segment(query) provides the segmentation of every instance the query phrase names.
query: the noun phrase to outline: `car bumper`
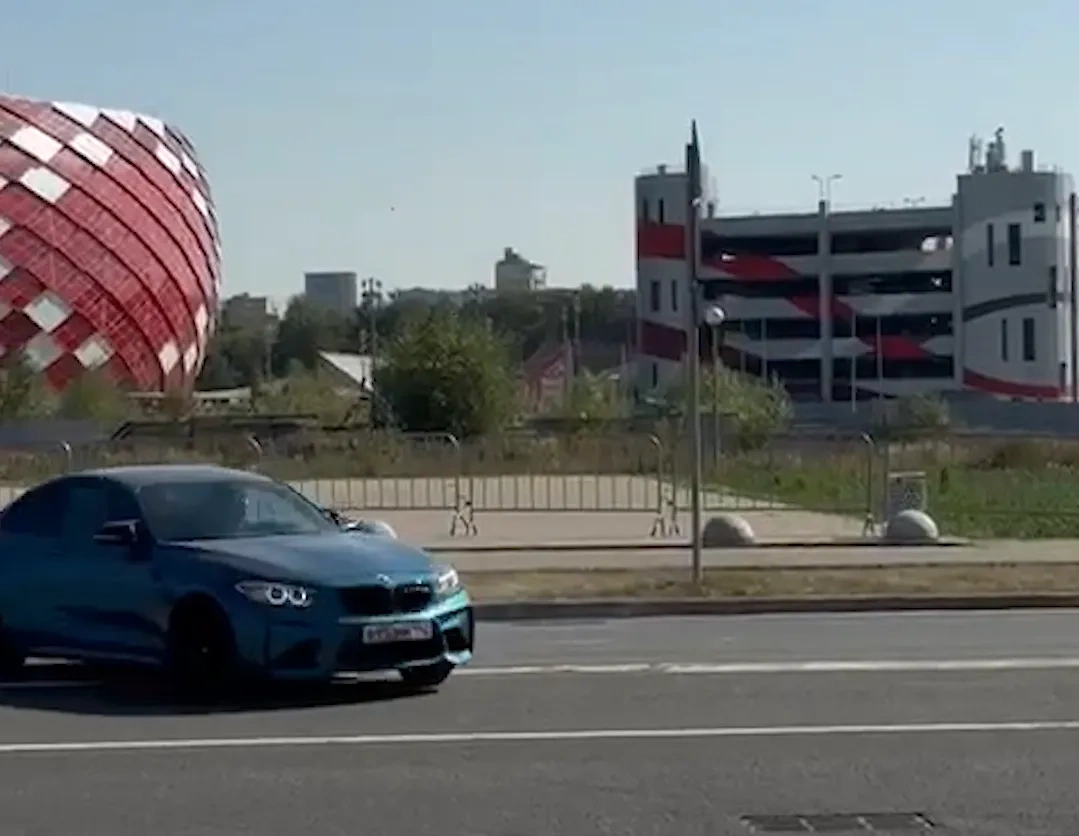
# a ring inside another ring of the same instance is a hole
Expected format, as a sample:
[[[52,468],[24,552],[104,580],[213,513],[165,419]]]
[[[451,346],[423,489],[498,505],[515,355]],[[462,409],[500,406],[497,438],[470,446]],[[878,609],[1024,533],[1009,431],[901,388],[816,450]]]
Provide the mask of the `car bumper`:
[[[343,617],[329,623],[277,622],[266,624],[257,639],[240,643],[240,652],[244,662],[273,679],[288,680],[308,680],[327,679],[339,674],[390,671],[437,663],[463,665],[471,660],[474,643],[474,617],[471,604],[466,593],[461,593],[419,612],[375,617]],[[369,644],[364,642],[364,627],[399,623],[430,623],[432,627],[430,639]]]

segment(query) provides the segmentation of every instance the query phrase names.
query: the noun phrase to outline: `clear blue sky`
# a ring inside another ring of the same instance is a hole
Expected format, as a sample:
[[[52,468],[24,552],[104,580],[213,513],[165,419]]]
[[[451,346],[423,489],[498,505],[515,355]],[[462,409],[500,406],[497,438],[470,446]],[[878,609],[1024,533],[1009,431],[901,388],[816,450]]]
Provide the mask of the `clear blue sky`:
[[[1034,146],[1041,161],[1079,171],[1079,120],[1074,53],[1079,7],[1073,0],[1030,0],[1018,3],[960,0],[493,0],[304,0],[54,0],[8,3],[1,20],[0,90],[151,112],[185,129],[212,178],[225,240],[225,292],[268,292],[280,299],[299,289],[304,269],[351,269],[380,276],[388,286],[457,286],[491,281],[492,263],[507,244],[548,265],[554,284],[633,284],[633,176],[639,169],[679,156],[689,118],[696,116],[725,210],[808,207],[817,199],[811,173],[843,173],[833,198],[838,205],[946,198],[955,172],[965,164],[967,136],[1005,125],[1013,160],[1021,147]]]

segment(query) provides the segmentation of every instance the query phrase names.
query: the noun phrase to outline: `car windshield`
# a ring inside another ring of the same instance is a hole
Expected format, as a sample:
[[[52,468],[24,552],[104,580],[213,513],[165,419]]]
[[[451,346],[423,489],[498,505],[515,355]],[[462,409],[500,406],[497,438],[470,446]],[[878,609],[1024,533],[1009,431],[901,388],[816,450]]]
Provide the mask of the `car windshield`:
[[[340,530],[317,507],[288,487],[271,482],[241,479],[229,480],[215,479],[202,481],[186,481],[148,485],[138,489],[138,498],[149,530],[159,540],[199,540],[322,533]]]

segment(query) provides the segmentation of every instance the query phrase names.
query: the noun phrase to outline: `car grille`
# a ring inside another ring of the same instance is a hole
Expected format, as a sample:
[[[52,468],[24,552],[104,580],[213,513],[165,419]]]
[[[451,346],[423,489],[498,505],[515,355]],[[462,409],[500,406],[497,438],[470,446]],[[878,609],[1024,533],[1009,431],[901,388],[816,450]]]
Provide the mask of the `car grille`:
[[[346,588],[339,591],[340,598],[343,608],[349,615],[366,616],[377,616],[420,611],[430,605],[434,596],[432,587],[425,583],[409,583],[395,586],[375,585],[368,585]]]

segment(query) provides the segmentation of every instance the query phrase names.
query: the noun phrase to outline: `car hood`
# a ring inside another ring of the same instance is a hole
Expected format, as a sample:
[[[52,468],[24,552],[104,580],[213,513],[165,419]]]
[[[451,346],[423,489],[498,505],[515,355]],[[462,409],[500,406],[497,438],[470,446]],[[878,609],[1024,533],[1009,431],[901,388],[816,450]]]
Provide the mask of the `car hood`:
[[[250,576],[275,580],[288,580],[328,586],[345,586],[373,582],[381,575],[397,578],[409,578],[430,573],[434,567],[432,560],[422,550],[391,539],[356,533],[333,533],[314,535],[294,535],[191,542],[183,545],[199,550],[203,558],[222,563]]]

